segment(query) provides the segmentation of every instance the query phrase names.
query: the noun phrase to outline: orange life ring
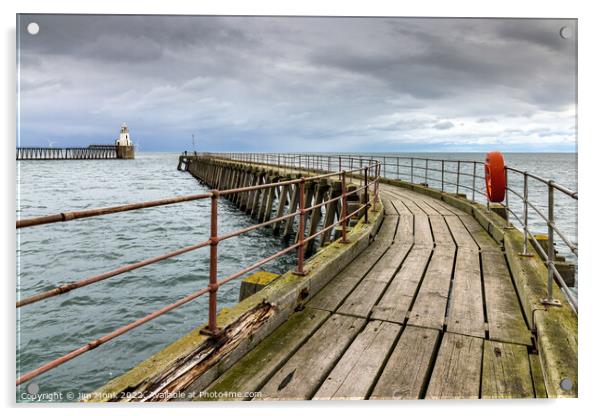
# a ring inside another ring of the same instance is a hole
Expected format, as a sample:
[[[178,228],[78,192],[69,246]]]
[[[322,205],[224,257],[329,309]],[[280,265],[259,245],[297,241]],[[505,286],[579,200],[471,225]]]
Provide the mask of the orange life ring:
[[[490,202],[501,202],[505,199],[506,185],[505,163],[504,158],[501,152],[495,151],[487,153],[485,163],[485,178],[487,197]]]

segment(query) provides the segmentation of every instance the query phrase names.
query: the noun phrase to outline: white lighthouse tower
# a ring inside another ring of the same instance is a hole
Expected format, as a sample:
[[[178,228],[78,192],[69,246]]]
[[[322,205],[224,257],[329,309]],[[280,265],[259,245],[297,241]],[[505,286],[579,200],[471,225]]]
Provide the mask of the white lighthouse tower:
[[[115,144],[118,146],[132,146],[132,142],[130,136],[129,130],[127,124],[124,122],[121,127],[120,131],[120,135],[118,139],[116,140]]]
[[[132,142],[127,124],[124,122],[121,127],[120,132],[119,138],[115,140],[115,144],[117,147],[117,158],[122,159],[134,159],[134,147]]]

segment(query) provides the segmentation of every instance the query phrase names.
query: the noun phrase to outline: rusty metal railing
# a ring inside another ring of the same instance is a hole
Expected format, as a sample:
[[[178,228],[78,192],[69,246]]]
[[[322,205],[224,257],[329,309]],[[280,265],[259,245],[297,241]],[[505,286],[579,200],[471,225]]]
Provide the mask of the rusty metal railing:
[[[175,302],[115,330],[37,368],[18,377],[15,383],[18,385],[30,380],[101,345],[205,294],[209,294],[208,323],[204,332],[210,335],[215,335],[221,330],[217,326],[218,290],[222,286],[293,250],[297,250],[297,263],[294,274],[304,275],[305,245],[336,226],[341,226],[341,243],[347,243],[348,222],[351,218],[361,213],[366,224],[369,220],[369,209],[378,199],[378,186],[380,175],[380,162],[371,159],[341,156],[338,160],[338,165],[328,165],[328,169],[337,166],[339,170],[331,171],[324,169],[322,156],[305,155],[304,157],[287,160],[285,156],[279,162],[271,156],[262,159],[256,156],[251,160],[244,160],[248,163],[273,164],[282,167],[289,163],[288,167],[301,171],[302,176],[296,179],[234,189],[215,190],[205,193],[109,207],[62,213],[18,220],[15,225],[17,229],[112,214],[116,213],[205,199],[211,199],[210,238],[204,241],[131,264],[125,265],[106,272],[71,282],[17,301],[16,306],[18,308],[60,295],[163,260],[205,247],[210,247],[209,282],[207,286],[182,298]],[[295,185],[299,187],[301,200],[297,211],[226,234],[218,235],[218,204],[221,197],[229,194],[261,190],[284,185]],[[218,248],[220,242],[295,216],[299,218],[297,242],[269,256],[222,279],[218,279]],[[304,192],[305,182],[334,177],[340,179],[342,188],[341,195],[305,208]],[[341,204],[341,212],[336,221],[311,235],[305,236],[305,217],[314,210],[319,209],[331,203]],[[347,200],[350,196],[363,191],[363,202],[351,213],[347,213]],[[355,179],[364,182],[352,191],[347,191],[347,182]],[[237,160],[235,154],[220,157]],[[310,175],[306,172],[321,172],[315,175]],[[369,190],[373,186],[371,200]]]

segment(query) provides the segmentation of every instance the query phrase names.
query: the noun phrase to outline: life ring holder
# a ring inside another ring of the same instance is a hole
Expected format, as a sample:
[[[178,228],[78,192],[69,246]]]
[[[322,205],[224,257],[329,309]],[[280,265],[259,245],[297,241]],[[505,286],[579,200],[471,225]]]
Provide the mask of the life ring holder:
[[[487,197],[490,202],[498,203],[504,201],[506,192],[506,178],[504,157],[501,152],[494,151],[487,153],[485,163],[485,180]]]

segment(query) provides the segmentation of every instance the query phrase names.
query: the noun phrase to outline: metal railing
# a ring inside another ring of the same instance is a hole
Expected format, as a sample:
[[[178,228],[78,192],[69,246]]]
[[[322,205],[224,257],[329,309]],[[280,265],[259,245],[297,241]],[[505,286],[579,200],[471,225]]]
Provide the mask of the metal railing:
[[[546,264],[548,271],[547,294],[541,303],[549,305],[559,305],[559,301],[553,298],[553,284],[554,280],[558,283],[574,311],[578,312],[578,300],[573,290],[569,288],[556,266],[555,235],[560,238],[560,245],[578,258],[578,245],[569,238],[557,225],[555,211],[556,195],[564,196],[577,203],[578,193],[566,187],[526,171],[506,166],[506,198],[502,204],[507,212],[506,218],[507,226],[511,226],[510,215],[515,219],[523,233],[523,256],[531,256],[528,250],[530,241]],[[381,155],[371,157],[381,163],[383,178],[403,180],[409,182],[438,188],[442,191],[458,195],[464,191],[473,202],[483,202],[489,207],[485,186],[485,177],[477,173],[484,172],[485,163],[473,160],[456,160],[415,157]],[[542,208],[537,206],[529,196],[530,180],[547,187],[547,208]],[[530,218],[540,218],[546,226],[547,247],[545,249],[536,237],[537,233],[530,224]],[[508,180],[510,175],[518,175],[523,189],[512,186]],[[511,207],[510,196],[517,199],[522,208],[522,213],[517,213]]]
[[[211,199],[210,236],[207,240],[154,257],[130,264],[96,275],[71,282],[17,301],[16,306],[18,308],[60,295],[163,260],[205,247],[210,247],[209,260],[209,282],[207,286],[182,298],[175,302],[115,330],[37,368],[17,378],[16,385],[24,383],[109,341],[205,294],[209,294],[208,323],[204,333],[215,335],[220,331],[217,326],[218,292],[220,287],[293,250],[297,250],[297,263],[294,274],[304,275],[305,245],[316,238],[337,226],[341,227],[340,243],[348,243],[348,222],[352,217],[361,215],[367,224],[369,220],[369,209],[378,199],[378,185],[380,174],[380,162],[369,159],[343,156],[338,159],[338,170],[333,172],[324,169],[322,156],[305,155],[301,158],[291,158],[287,155],[281,155],[281,160],[273,154],[262,158],[253,155],[249,160],[239,154],[222,155],[218,157],[267,165],[279,160],[278,166],[286,166],[301,172],[302,176],[297,179],[233,189],[215,189],[210,192],[131,204],[64,213],[17,220],[16,229],[100,216],[123,212],[205,199]],[[293,185],[298,187],[300,197],[299,208],[295,211],[221,236],[218,231],[218,206],[220,198],[231,194],[265,190],[284,185]],[[218,279],[218,243],[293,217],[297,217],[299,225],[296,242],[269,256],[222,279]],[[306,182],[337,177],[341,183],[341,195],[307,207],[304,199]],[[340,204],[341,210],[336,221],[311,235],[306,236],[305,218],[308,214],[329,204]],[[351,213],[347,212],[348,197],[363,192],[363,202]],[[348,192],[346,184],[354,178],[361,181],[361,185]],[[369,190],[373,186],[371,200]]]

